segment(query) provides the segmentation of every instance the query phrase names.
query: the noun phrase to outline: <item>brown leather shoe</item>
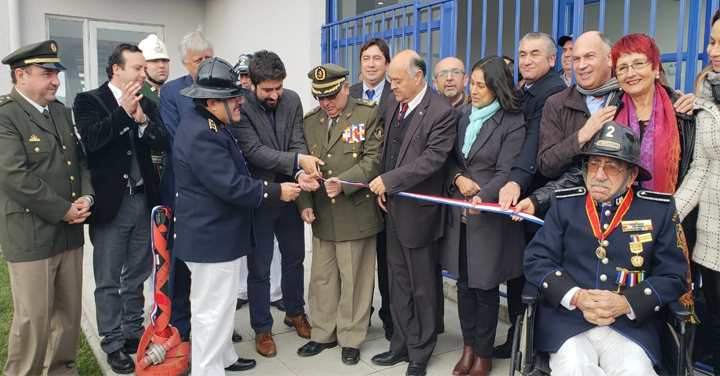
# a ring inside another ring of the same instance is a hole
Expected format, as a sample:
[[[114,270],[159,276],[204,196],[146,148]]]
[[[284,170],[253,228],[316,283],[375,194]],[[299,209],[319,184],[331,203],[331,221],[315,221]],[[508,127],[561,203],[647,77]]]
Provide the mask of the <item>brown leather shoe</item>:
[[[312,328],[309,322],[306,314],[302,314],[302,315],[294,317],[288,317],[286,316],[283,323],[289,327],[294,327],[300,337],[309,339],[311,336],[311,332]]]
[[[277,349],[274,341],[272,332],[257,333],[255,339],[256,345],[256,349],[259,354],[265,357],[274,357],[277,353]]]
[[[452,373],[453,375],[457,375],[464,376],[468,375],[475,361],[475,356],[474,352],[475,348],[474,346],[464,346],[462,355],[460,359],[455,366]]]
[[[473,365],[469,372],[469,376],[487,376],[492,368],[492,359],[488,359],[475,357],[475,360]]]

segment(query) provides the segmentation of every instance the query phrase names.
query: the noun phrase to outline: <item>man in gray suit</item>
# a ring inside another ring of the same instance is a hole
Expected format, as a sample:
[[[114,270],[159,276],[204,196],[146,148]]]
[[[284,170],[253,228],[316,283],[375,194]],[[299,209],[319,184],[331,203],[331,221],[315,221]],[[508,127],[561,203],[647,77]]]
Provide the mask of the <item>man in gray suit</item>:
[[[390,308],[395,329],[390,344],[390,351],[376,355],[371,360],[376,364],[386,366],[409,360],[407,375],[425,375],[427,363],[436,345],[437,335],[438,295],[437,278],[428,278],[437,274],[439,239],[443,236],[444,217],[441,205],[394,195],[402,191],[438,196],[442,196],[444,181],[444,165],[452,149],[456,134],[457,121],[454,109],[446,100],[429,88],[425,80],[427,69],[425,63],[415,51],[407,50],[397,54],[390,64],[389,75],[394,96],[385,111],[385,140],[382,159],[382,174],[370,183],[370,190],[379,195],[378,202],[388,212],[387,233],[387,256],[390,279]]]
[[[231,128],[247,160],[251,175],[257,179],[273,181],[277,183],[294,182],[297,176],[304,190],[319,189],[316,164],[323,163],[316,157],[309,155],[303,134],[303,111],[299,97],[295,92],[282,88],[286,73],[283,62],[275,53],[263,50],[255,53],[250,61],[249,72],[252,89],[241,108],[241,120],[239,126]],[[274,357],[277,351],[272,332],[273,319],[270,313],[270,286],[269,277],[275,236],[278,240],[282,261],[282,282],[283,302],[286,309],[285,324],[294,328],[301,337],[310,339],[311,327],[304,309],[304,226],[296,204],[292,202],[275,208],[259,208],[255,211],[256,247],[248,256],[248,295],[251,325],[255,332],[256,349],[261,356]]]

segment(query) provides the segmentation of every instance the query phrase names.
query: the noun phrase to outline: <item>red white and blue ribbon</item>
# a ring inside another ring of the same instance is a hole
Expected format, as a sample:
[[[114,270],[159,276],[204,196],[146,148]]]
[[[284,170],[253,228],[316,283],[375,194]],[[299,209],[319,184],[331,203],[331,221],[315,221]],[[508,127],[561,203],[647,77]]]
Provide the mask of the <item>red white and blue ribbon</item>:
[[[515,213],[515,208],[511,207],[506,210],[502,210],[499,204],[487,203],[479,203],[473,206],[472,202],[442,197],[420,194],[404,192],[399,192],[395,195],[426,201],[453,206],[469,209],[479,210],[489,212],[511,216],[516,216],[529,221],[541,225],[545,224],[543,220],[537,217],[524,212]],[[369,184],[337,179],[339,180],[333,180],[344,184],[367,188],[369,188]],[[329,179],[321,178],[323,180],[327,180]]]

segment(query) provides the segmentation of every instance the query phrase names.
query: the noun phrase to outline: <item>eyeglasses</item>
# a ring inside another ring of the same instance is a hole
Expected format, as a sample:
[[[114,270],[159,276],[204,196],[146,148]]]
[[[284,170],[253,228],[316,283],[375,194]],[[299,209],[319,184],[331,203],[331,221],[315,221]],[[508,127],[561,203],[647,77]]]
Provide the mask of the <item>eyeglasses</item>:
[[[454,77],[460,77],[466,73],[462,70],[457,68],[453,68],[455,69],[441,71],[436,74],[436,78],[441,78],[445,79],[449,76],[447,75],[451,75]]]
[[[331,95],[327,96],[320,97],[316,97],[317,100],[320,101],[324,99],[325,100],[332,101],[336,99],[339,93],[339,91]]]
[[[597,161],[588,161],[584,162],[584,166],[587,170],[589,175],[594,175],[601,167],[605,174],[612,177],[616,176],[621,172],[628,170],[633,167],[629,167],[622,169],[617,165],[608,163],[603,164]]]
[[[615,71],[618,76],[624,75],[627,74],[629,68],[632,67],[632,69],[636,72],[638,71],[652,62],[651,58],[645,60],[638,60],[629,65],[626,65],[618,66]]]

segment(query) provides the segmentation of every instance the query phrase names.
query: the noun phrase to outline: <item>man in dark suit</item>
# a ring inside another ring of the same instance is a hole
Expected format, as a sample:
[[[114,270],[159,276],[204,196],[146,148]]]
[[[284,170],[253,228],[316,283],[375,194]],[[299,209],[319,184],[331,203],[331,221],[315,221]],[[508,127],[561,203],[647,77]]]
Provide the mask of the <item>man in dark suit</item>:
[[[350,97],[358,99],[363,99],[372,100],[378,103],[383,111],[387,105],[392,93],[391,85],[386,78],[388,65],[390,64],[390,54],[389,49],[385,41],[379,38],[371,38],[365,42],[361,48],[360,62],[361,66],[362,81],[350,87]]]
[[[283,81],[286,77],[285,66],[277,54],[263,50],[255,53],[250,61],[249,72],[253,90],[247,96],[247,100],[241,107],[241,118],[239,126],[230,128],[249,162],[248,166],[253,177],[278,183],[293,182],[298,174],[307,178],[307,182],[319,185],[311,176],[316,174],[317,157],[308,155],[307,147],[303,135],[303,111],[299,97],[295,92],[283,88]],[[255,334],[256,349],[261,356],[270,357],[278,354],[272,333],[273,319],[270,313],[270,267],[273,260],[274,236],[278,239],[282,262],[282,281],[283,301],[286,311],[285,324],[294,328],[301,337],[310,339],[311,327],[304,309],[304,226],[295,202],[275,207],[258,209],[255,214],[257,246],[248,257],[248,298],[250,306],[250,321]],[[307,173],[300,174],[301,169]]]
[[[175,176],[172,161],[172,145],[178,125],[183,116],[194,107],[192,99],[181,95],[180,90],[192,85],[196,70],[203,61],[213,57],[213,47],[199,28],[188,33],[182,38],[178,48],[182,62],[188,74],[163,84],[163,93],[159,102],[161,116],[171,142],[171,147],[166,156],[161,185],[161,200],[162,204],[174,209],[175,205]],[[190,327],[190,305],[189,301],[190,283],[190,274],[184,263],[178,263],[171,250],[171,267],[169,279],[169,296],[172,302],[170,324],[177,328],[184,342],[189,341]]]
[[[556,74],[553,68],[556,62],[557,50],[554,40],[548,35],[544,33],[528,33],[520,41],[518,59],[518,68],[524,79],[525,84],[522,89],[523,97],[523,111],[527,124],[526,129],[527,133],[520,153],[515,160],[506,184],[500,191],[499,202],[503,209],[518,203],[519,199],[527,197],[538,188],[542,187],[549,180],[537,170],[537,154],[539,141],[540,123],[545,102],[549,97],[567,88],[561,78]],[[508,330],[508,335],[505,343],[495,348],[493,354],[494,358],[510,358],[515,320],[525,310],[520,297],[525,281],[525,277],[521,276],[507,282],[508,307],[511,326]],[[525,220],[525,239],[529,243],[540,226]]]
[[[427,278],[437,274],[439,240],[443,234],[444,224],[441,205],[398,196],[394,194],[403,191],[438,196],[443,195],[444,175],[443,167],[453,146],[457,129],[457,120],[454,109],[448,102],[429,88],[425,81],[427,70],[425,63],[415,51],[407,50],[397,54],[389,66],[389,74],[395,99],[386,109],[384,119],[386,133],[382,161],[382,174],[370,182],[370,189],[378,196],[378,203],[388,212],[387,235],[391,301],[390,305],[395,329],[390,345],[390,351],[372,357],[374,363],[386,366],[409,360],[407,375],[424,375],[437,340],[437,299],[443,299],[438,295],[437,278]]]
[[[439,62],[435,67],[435,75],[433,81],[433,85],[439,94],[449,102],[454,107],[458,107],[464,104],[470,103],[471,99],[465,91],[469,78],[465,70],[464,65],[461,60],[455,57],[447,57]]]
[[[192,277],[190,296],[192,315],[192,375],[221,375],[226,371],[246,370],[255,367],[255,360],[239,358],[234,350],[230,332],[233,326],[235,299],[239,282],[240,258],[252,250],[255,244],[254,208],[263,205],[273,205],[294,200],[300,191],[297,184],[258,180],[251,177],[242,152],[228,127],[240,121],[241,115],[240,109],[246,89],[236,87],[231,65],[222,59],[212,58],[198,66],[193,85],[180,91],[182,95],[193,99],[196,107],[184,116],[177,130],[173,154],[176,171],[177,203],[175,214],[174,255],[190,269]]]
[[[389,99],[392,95],[391,84],[386,80],[387,67],[390,62],[390,52],[385,40],[378,38],[371,38],[362,46],[360,59],[363,81],[350,87],[350,97],[375,101],[379,104],[381,116],[385,112]],[[383,328],[385,332],[385,338],[389,341],[392,337],[394,330],[390,309],[387,261],[387,243],[386,230],[384,229],[377,234],[377,263],[378,287],[381,297],[381,306],[378,312],[379,317],[383,323]]]
[[[96,285],[95,296],[98,330],[102,337],[101,348],[109,355],[107,360],[114,372],[131,373],[134,369],[134,362],[127,354],[137,352],[139,340],[143,333],[143,283],[151,274],[152,258],[148,248],[150,241],[150,209],[160,203],[158,175],[152,164],[151,149],[165,151],[170,145],[157,108],[153,101],[137,94],[146,80],[145,60],[139,47],[120,43],[109,57],[106,69],[109,81],[97,89],[78,94],[75,101],[75,121],[87,151],[92,183],[96,194],[90,226],[90,238],[94,245],[93,264]]]

